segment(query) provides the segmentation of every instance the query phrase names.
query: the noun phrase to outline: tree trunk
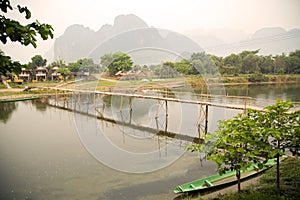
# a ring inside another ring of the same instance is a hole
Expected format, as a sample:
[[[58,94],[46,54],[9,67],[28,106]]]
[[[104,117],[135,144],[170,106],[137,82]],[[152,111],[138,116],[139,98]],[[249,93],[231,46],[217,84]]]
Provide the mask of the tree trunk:
[[[238,193],[239,195],[241,190],[240,177],[240,170],[236,170],[236,176],[238,183]]]
[[[280,188],[280,175],[279,164],[279,160],[280,156],[278,153],[276,156],[277,166],[276,164],[277,168],[277,171],[276,184],[278,191]]]
[[[11,89],[10,85],[6,82],[6,77],[2,76],[1,77],[2,83],[4,84],[7,89]]]

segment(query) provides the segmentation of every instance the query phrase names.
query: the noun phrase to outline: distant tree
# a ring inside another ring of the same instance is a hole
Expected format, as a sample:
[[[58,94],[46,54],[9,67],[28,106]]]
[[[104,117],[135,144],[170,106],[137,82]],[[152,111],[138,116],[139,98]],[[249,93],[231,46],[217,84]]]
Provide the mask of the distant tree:
[[[48,24],[42,24],[37,21],[24,25],[17,21],[6,17],[5,15],[7,14],[9,10],[18,10],[19,13],[25,13],[25,17],[27,20],[31,18],[31,12],[25,7],[18,5],[16,7],[11,5],[10,0],[0,0],[0,8],[2,12],[0,16],[0,39],[3,44],[7,43],[8,39],[13,42],[18,42],[22,45],[27,46],[31,44],[34,47],[36,47],[36,35],[40,35],[43,40],[47,40],[49,37],[53,38],[53,28]],[[20,64],[18,61],[12,61],[11,57],[7,56],[0,50],[0,75],[4,75],[4,76],[8,73],[20,73],[22,67],[27,67],[27,65]]]
[[[272,58],[274,58],[273,65],[273,73],[276,74],[281,74],[285,72],[286,66],[286,55],[284,54],[280,54],[282,55],[277,55]]]
[[[230,54],[230,55],[224,58],[223,61],[224,65],[239,66],[243,65],[242,64],[242,59],[240,55],[234,54]]]
[[[203,61],[204,61],[206,56],[205,52],[202,52],[198,53],[193,53],[190,58],[190,62],[192,67],[190,73],[191,74],[193,75],[198,74],[202,74],[202,76],[205,72]]]
[[[31,62],[28,63],[29,68],[34,70],[35,69],[38,67],[43,66],[41,67],[46,66],[47,62],[47,60],[42,58],[42,56],[40,55],[35,55],[35,56],[31,58]]]
[[[42,56],[40,55],[35,55],[35,56],[31,58],[31,62],[28,63],[29,69],[31,69],[30,73],[31,79],[34,79],[35,78],[36,70],[38,67],[42,67],[46,66],[47,62],[47,60],[42,58]]]
[[[300,72],[300,50],[296,50],[296,51],[290,53],[288,57],[286,59],[286,63],[285,61],[286,67],[286,71],[284,71],[288,74],[299,74]]]
[[[160,68],[159,75],[160,78],[173,78],[178,76],[178,72],[175,69],[175,63],[171,62],[164,62]]]
[[[56,66],[60,68],[65,67],[67,66],[64,60],[63,59],[59,59],[54,61],[49,65],[48,64],[48,68],[51,68]]]
[[[273,72],[273,60],[272,55],[267,55],[269,56],[260,56],[260,64],[259,62],[260,71],[264,74],[274,73]]]
[[[233,71],[237,74],[240,73],[242,65],[242,59],[240,55],[232,54],[228,56],[223,59],[224,66],[223,67],[222,72],[227,74],[231,74],[231,71]]]
[[[159,65],[152,65],[151,68],[154,73],[157,77],[160,77],[161,71],[161,66]]]
[[[260,57],[254,54],[251,53],[249,54],[244,57],[243,56],[242,63],[242,72],[247,74],[252,73],[259,73],[261,72],[260,69],[259,65],[260,61]]]
[[[252,51],[250,51],[246,50],[241,52],[240,54],[239,52],[239,55],[243,60],[246,56],[251,55],[257,55],[255,54],[259,53],[260,49]]]
[[[134,65],[133,67],[133,71],[138,72],[136,71],[142,70],[142,67],[139,65]]]
[[[215,55],[209,55],[210,58],[213,63],[218,69],[219,71],[221,69],[224,64],[223,58]]]
[[[120,52],[115,52],[117,53],[110,54],[106,54],[102,56],[101,57],[101,65],[105,68],[106,68],[110,76],[114,76],[118,71],[128,71],[132,69],[133,62],[132,62],[131,58],[127,54]]]
[[[69,69],[65,67],[62,67],[58,69],[57,68],[56,72],[61,74],[63,77],[65,81],[67,78],[71,73]]]
[[[190,74],[191,70],[192,70],[192,66],[189,60],[185,59],[181,60],[180,62],[176,62],[174,65],[174,69],[178,72],[186,75]]]
[[[80,68],[80,64],[77,62],[73,62],[75,63],[69,63],[68,65],[68,69],[72,72],[79,72]]]
[[[84,59],[80,59],[76,62],[79,64],[80,68],[78,69],[81,71],[93,73],[99,72],[98,71],[97,69],[96,66],[91,58],[87,59],[89,58],[82,58]]]
[[[196,74],[207,75],[207,74],[211,75],[215,74],[218,70],[218,68],[213,59],[212,61],[211,55],[208,55],[204,52],[200,52],[196,53],[193,53],[191,56],[190,61],[192,68],[190,74]]]

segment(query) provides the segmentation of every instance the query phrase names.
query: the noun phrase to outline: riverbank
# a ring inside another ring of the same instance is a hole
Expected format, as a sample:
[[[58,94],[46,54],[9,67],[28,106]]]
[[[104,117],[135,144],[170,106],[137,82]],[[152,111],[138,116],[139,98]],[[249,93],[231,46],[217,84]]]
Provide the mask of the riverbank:
[[[203,195],[193,194],[195,195],[182,195],[182,198],[177,198],[175,199],[188,200],[186,199],[193,200],[245,200],[262,199],[266,200],[281,199],[297,200],[300,199],[300,193],[299,189],[300,181],[300,169],[299,167],[300,163],[300,159],[297,157],[289,157],[288,159],[280,164],[280,181],[280,190],[277,190],[276,185],[276,167],[273,167],[262,175],[253,179],[241,183],[242,189],[240,196],[237,192],[237,185],[232,186],[209,194]]]
[[[205,85],[240,85],[261,84],[265,84],[286,83],[300,83],[300,74],[278,75],[270,75],[256,74],[258,75],[252,74],[245,74],[247,75],[231,76],[224,76],[220,78],[218,77],[207,77],[203,78],[203,77],[198,75],[192,76],[187,76],[185,77],[188,82],[189,82],[191,86],[196,87],[202,86]]]
[[[290,157],[285,161],[280,164],[280,190],[277,190],[276,185],[276,168],[274,167],[261,176],[257,184],[257,185],[249,187],[242,192],[239,197],[237,193],[228,193],[224,195],[219,195],[212,198],[215,200],[231,200],[238,199],[243,200],[262,199],[266,200],[281,199],[297,200],[300,199],[300,193],[299,189],[300,181],[300,170],[299,166],[300,164],[300,159],[297,157]]]
[[[41,95],[39,94],[49,93],[49,91],[43,90],[40,88],[49,87],[56,87],[72,89],[95,90],[110,92],[112,91],[119,92],[126,90],[133,90],[137,92],[142,92],[146,90],[151,90],[155,89],[159,90],[164,89],[172,89],[184,92],[185,88],[193,89],[195,93],[207,94],[214,86],[225,86],[226,91],[226,95],[241,96],[249,96],[248,92],[231,92],[237,88],[230,88],[233,87],[247,87],[253,85],[259,85],[288,84],[293,83],[297,84],[300,83],[300,75],[265,75],[268,81],[253,82],[249,81],[249,77],[253,75],[243,75],[232,77],[224,77],[220,78],[214,77],[204,78],[195,74],[195,76],[190,76],[171,78],[163,79],[135,80],[119,80],[106,78],[97,80],[78,80],[67,82],[51,82],[25,83],[21,85],[11,85],[12,89],[5,89],[4,85],[0,83],[0,99],[12,98],[19,98],[20,96]],[[26,88],[25,87],[32,89],[28,91],[22,91]]]

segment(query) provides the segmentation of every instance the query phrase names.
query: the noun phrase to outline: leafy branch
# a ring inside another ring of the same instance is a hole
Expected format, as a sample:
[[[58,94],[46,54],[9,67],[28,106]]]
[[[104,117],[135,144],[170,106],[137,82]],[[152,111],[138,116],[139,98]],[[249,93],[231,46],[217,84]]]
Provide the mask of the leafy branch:
[[[22,45],[26,46],[31,45],[35,48],[37,47],[37,40],[35,36],[40,35],[43,40],[46,40],[53,37],[53,29],[51,25],[42,23],[36,20],[37,21],[24,25],[23,25],[18,21],[8,18],[1,14],[0,17],[0,39],[3,44],[7,44],[8,39],[13,42],[18,42]],[[23,65],[16,61],[12,61],[10,56],[6,56],[1,50],[0,59],[0,75],[5,75],[12,72],[16,73],[20,72],[22,67],[28,67],[25,65]],[[9,0],[0,0],[0,8],[3,13],[7,14],[9,10],[13,10],[16,9],[12,7]],[[25,19],[31,19],[31,13],[27,7],[23,7],[19,5],[17,5],[17,9],[19,13],[25,13]]]

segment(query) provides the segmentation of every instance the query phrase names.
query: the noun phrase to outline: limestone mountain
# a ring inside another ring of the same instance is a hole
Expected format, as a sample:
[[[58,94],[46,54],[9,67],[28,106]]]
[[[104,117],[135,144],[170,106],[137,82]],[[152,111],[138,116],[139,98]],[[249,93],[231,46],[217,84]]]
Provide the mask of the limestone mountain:
[[[150,48],[163,49],[174,52],[178,54],[189,52],[202,51],[198,44],[190,39],[182,35],[169,31],[159,30],[155,28],[151,28],[141,19],[134,15],[130,14],[131,15],[121,15],[116,17],[113,25],[104,25],[96,32],[82,25],[73,25],[67,28],[64,34],[55,41],[54,50],[54,59],[63,59],[67,62],[72,62],[85,57],[93,58],[95,62],[99,62],[101,56],[107,53],[112,53],[118,51],[128,52],[133,50],[140,49]],[[166,33],[161,34],[162,31]]]
[[[127,15],[120,15],[116,17],[112,25],[104,24],[97,32],[81,25],[72,25],[67,28],[63,35],[56,39],[54,45],[54,59],[63,59],[67,62],[73,62],[81,58],[92,58],[97,64],[100,60],[100,57],[104,54],[118,51],[122,51],[126,53],[135,52],[134,54],[140,57],[153,57],[154,62],[166,61],[172,53],[177,56],[184,55],[188,56],[190,53],[202,51],[220,56],[226,56],[232,53],[238,53],[245,50],[253,50],[260,49],[260,54],[267,55],[271,54],[276,55],[284,53],[288,54],[290,52],[300,48],[300,29],[293,29],[288,31],[279,27],[273,27],[263,28],[251,34],[247,34],[239,30],[232,30],[224,28],[211,31],[206,31],[202,29],[196,29],[185,33],[185,35],[166,30],[158,29],[148,26],[146,22],[132,14]],[[145,59],[134,58],[140,62],[143,63]],[[145,55],[141,55],[143,50]]]

